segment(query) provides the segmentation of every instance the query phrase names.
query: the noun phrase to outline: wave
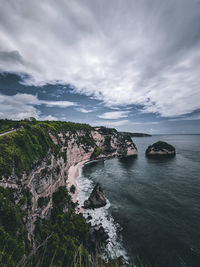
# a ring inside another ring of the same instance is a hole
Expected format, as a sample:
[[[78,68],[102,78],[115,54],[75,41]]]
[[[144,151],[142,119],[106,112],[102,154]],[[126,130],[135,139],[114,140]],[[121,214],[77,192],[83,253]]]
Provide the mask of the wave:
[[[108,242],[106,245],[106,251],[107,253],[103,256],[106,258],[114,258],[122,256],[127,262],[129,259],[126,251],[123,245],[122,237],[120,233],[122,229],[119,224],[115,222],[113,217],[112,216],[109,211],[111,204],[107,198],[107,202],[106,206],[96,209],[83,209],[83,215],[87,222],[90,222],[92,226],[99,227],[103,227],[105,231],[108,235]],[[94,187],[94,182],[86,177],[82,174],[82,169],[84,166],[83,167],[79,169],[79,175],[77,179],[77,185],[79,193],[78,194],[78,202],[81,208],[82,205],[83,207],[84,202],[89,196]]]

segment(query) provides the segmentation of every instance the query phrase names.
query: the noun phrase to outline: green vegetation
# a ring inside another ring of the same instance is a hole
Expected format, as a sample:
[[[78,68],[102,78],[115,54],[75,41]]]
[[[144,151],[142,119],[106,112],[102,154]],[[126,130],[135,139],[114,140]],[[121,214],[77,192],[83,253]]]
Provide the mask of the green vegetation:
[[[76,190],[76,187],[73,185],[71,185],[70,190],[70,192],[74,194]]]
[[[16,121],[4,120],[0,120],[0,132],[4,132],[12,129],[18,129],[17,131],[0,137],[0,180],[3,176],[7,177],[10,176],[12,172],[13,166],[15,166],[15,173],[19,179],[24,172],[28,173],[31,169],[35,161],[42,159],[46,156],[48,151],[50,150],[56,155],[62,156],[66,163],[66,153],[60,151],[60,145],[56,146],[51,139],[48,133],[56,134],[62,132],[70,131],[71,134],[75,134],[77,130],[84,131],[86,136],[79,137],[79,143],[86,144],[89,146],[94,146],[94,141],[89,135],[89,131],[93,128],[86,124],[80,124],[68,122],[46,121],[37,121],[32,118],[32,120]]]
[[[58,191],[53,194],[53,206],[51,218],[48,220],[44,220],[38,219],[36,223],[35,233],[35,237],[38,244],[44,244],[38,249],[37,253],[30,257],[28,263],[32,266],[37,266],[38,262],[40,265],[38,266],[71,266],[78,251],[80,252],[80,261],[82,262],[82,266],[87,266],[88,262],[88,252],[86,248],[86,241],[88,233],[88,227],[82,215],[75,214],[73,208],[73,204],[70,197],[67,192],[66,188],[60,187]],[[68,210],[64,214],[63,210]]]
[[[121,134],[128,135],[131,137],[151,137],[152,135],[144,133],[139,133],[125,132],[120,132]]]
[[[165,149],[169,151],[175,151],[175,147],[174,147],[171,145],[167,143],[162,141],[159,141],[157,142],[152,145],[148,147],[147,152],[151,150],[151,148],[154,148],[155,151],[157,151]]]
[[[92,138],[91,137],[89,130],[88,132],[87,130],[83,136],[77,136],[77,144],[79,145],[83,145],[85,147],[94,147],[95,145],[94,139]]]
[[[34,161],[41,158],[45,157],[47,153],[49,148],[52,147],[53,149],[53,144],[49,136],[46,132],[44,128],[34,125],[22,130],[0,137],[0,178],[3,174],[6,178],[11,175],[13,163],[15,167],[15,172],[18,177],[21,177],[23,171],[29,172],[31,168]]]
[[[46,206],[47,202],[48,203],[50,199],[49,197],[40,197],[38,200],[38,207],[41,208],[44,206]]]
[[[6,120],[0,119],[0,133],[3,133],[9,131],[13,129],[17,129],[21,127],[21,123],[20,125],[18,121]]]
[[[74,205],[65,188],[60,188],[59,191],[53,194],[53,207],[51,217],[47,220],[38,219],[35,226],[34,242],[36,246],[36,250],[28,239],[27,226],[28,215],[31,211],[31,194],[28,189],[22,189],[20,193],[16,190],[10,189],[4,189],[0,187],[0,265],[3,266],[29,266],[70,266],[75,259],[77,264],[81,260],[82,267],[88,265],[88,252],[85,245],[88,230],[88,226],[82,216],[74,214]],[[76,135],[77,130],[83,131],[83,136],[78,140],[89,146],[94,145],[91,141],[89,134],[92,128],[89,125],[66,122],[51,122],[47,121],[41,122],[33,118],[30,120],[18,121],[0,120],[0,132],[6,132],[15,128],[16,131],[0,137],[0,180],[3,176],[7,178],[14,172],[17,177],[19,183],[23,172],[29,173],[37,162],[46,158],[49,152],[53,153],[57,156],[62,157],[66,163],[66,153],[60,152],[61,144],[55,145],[49,135],[49,131],[55,136],[59,133],[68,131],[72,134]],[[42,197],[38,199],[38,207],[41,208],[47,204],[50,199]],[[46,176],[49,172],[49,168],[47,167],[41,170],[41,176]],[[58,165],[55,170],[57,175],[61,172]],[[47,158],[47,164],[50,165],[51,161]]]
[[[96,146],[91,156],[91,159],[94,159],[98,157],[102,152],[102,150],[97,146]]]
[[[114,128],[109,128],[101,126],[99,127],[95,127],[100,129],[99,130],[100,134],[105,135],[111,135],[118,134],[117,130]]]
[[[61,170],[59,165],[57,165],[56,170],[56,174],[59,175]]]
[[[56,267],[61,266],[82,266],[86,267],[93,266],[120,266],[118,260],[107,263],[97,257],[98,251],[92,253],[95,255],[92,265],[89,255],[89,230],[84,218],[81,214],[76,214],[74,210],[76,205],[71,201],[71,197],[68,193],[66,188],[60,187],[58,191],[54,193],[52,197],[53,207],[47,219],[37,218],[35,225],[35,230],[29,241],[27,229],[30,231],[30,215],[32,211],[32,196],[30,191],[21,185],[21,178],[24,172],[28,175],[35,166],[39,165],[42,160],[46,161],[47,166],[41,170],[41,176],[45,177],[50,174],[50,169],[51,161],[48,155],[53,154],[57,157],[61,157],[67,162],[66,152],[61,152],[61,142],[59,138],[56,146],[49,135],[49,132],[56,137],[60,133],[70,132],[70,136],[62,135],[67,143],[71,136],[76,137],[76,143],[87,151],[92,147],[94,148],[91,158],[97,158],[103,151],[95,143],[91,135],[92,127],[86,124],[80,124],[68,122],[46,121],[36,121],[33,117],[29,120],[18,121],[0,120],[0,133],[6,132],[13,129],[17,130],[0,137],[0,180],[3,177],[7,178],[11,176],[19,186],[20,190],[0,188],[0,266],[10,267],[19,266],[39,266],[46,267],[52,266]],[[105,152],[111,152],[111,135],[119,136],[116,130],[103,127],[100,127],[100,133],[105,135]],[[49,197],[42,197],[38,199],[38,208],[44,208],[50,200]],[[62,169],[58,165],[54,170],[54,174],[59,175]],[[69,189],[73,194],[76,190],[73,186]],[[120,139],[131,138],[122,135]],[[91,249],[95,250],[95,246]]]
[[[109,135],[105,136],[104,147],[104,151],[108,153],[110,153],[112,151],[111,144],[111,137],[112,136]]]
[[[67,162],[67,157],[66,152],[60,152],[60,156],[63,158],[65,163]]]
[[[42,169],[41,171],[41,175],[42,177],[47,175],[50,174],[50,169],[46,167],[47,168]]]
[[[68,131],[70,135],[76,137],[76,143],[81,146],[87,153],[91,147],[95,148],[91,158],[97,157],[102,151],[96,145],[94,140],[91,135],[91,131],[93,128],[89,125],[69,122],[51,121],[36,121],[33,117],[29,120],[18,121],[0,120],[0,132],[4,132],[12,129],[16,129],[18,130],[0,137],[0,178],[1,180],[3,175],[6,178],[10,176],[13,170],[19,180],[19,182],[23,172],[29,173],[33,166],[35,164],[46,157],[49,150],[57,157],[62,157],[66,163],[67,157],[65,152],[60,152],[61,144],[59,139],[57,139],[59,145],[55,145],[49,135],[49,133],[53,134],[56,137],[58,133],[65,133]],[[116,136],[122,144],[126,140],[132,142],[130,135],[126,134],[120,135],[115,129],[103,127],[99,127],[99,132],[103,135],[105,135],[104,152],[108,153],[112,152],[112,148],[110,144],[112,135]],[[64,135],[66,142],[71,138]],[[78,130],[81,135],[76,135]],[[59,174],[59,168],[55,171]],[[50,160],[48,160],[48,164],[50,165]]]
[[[55,193],[53,195],[53,206],[51,218],[47,220],[38,219],[35,225],[35,241],[37,248],[33,249],[27,237],[27,234],[25,222],[27,217],[27,210],[23,211],[22,207],[18,204],[15,204],[15,197],[19,198],[21,196],[16,196],[17,191],[12,189],[4,189],[0,187],[0,262],[1,266],[22,266],[52,266],[71,266],[78,252],[79,253],[77,261],[79,265],[81,260],[82,266],[88,266],[88,252],[86,248],[86,242],[88,234],[88,227],[83,217],[74,213],[74,208],[70,197],[67,192],[66,188],[62,187]],[[38,199],[38,205],[42,206],[46,200],[43,198]],[[27,192],[24,191],[23,199],[26,199]],[[22,203],[28,205],[28,201]],[[68,210],[64,214],[64,210]]]
[[[40,197],[38,200],[38,207],[40,208],[44,206],[45,201],[44,197]]]
[[[46,127],[50,128],[56,132],[59,131],[66,131],[68,130],[74,133],[78,130],[83,130],[85,131],[90,130],[93,128],[91,126],[87,124],[75,123],[71,122],[53,121],[37,121],[33,118],[29,119],[31,120],[26,120],[16,121],[10,120],[4,119],[6,120],[1,119],[0,122],[0,133],[6,132],[11,130],[14,129],[19,129],[22,127],[26,127],[34,125],[46,126]]]
[[[26,218],[26,211],[23,211],[21,205],[28,204],[28,200],[25,191],[22,197],[24,201],[22,201],[15,205],[15,198],[16,190],[10,189],[5,189],[0,186],[0,260],[1,266],[16,266],[16,263],[22,258],[25,253],[30,253],[31,247],[27,237],[27,232],[23,218]]]

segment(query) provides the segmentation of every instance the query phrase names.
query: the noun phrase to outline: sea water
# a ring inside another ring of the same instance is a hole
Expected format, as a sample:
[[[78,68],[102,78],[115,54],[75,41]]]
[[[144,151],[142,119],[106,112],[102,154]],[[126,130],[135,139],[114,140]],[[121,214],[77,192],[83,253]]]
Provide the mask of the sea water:
[[[78,186],[81,191],[79,195],[79,200],[83,205],[83,201],[88,198],[95,184],[99,182],[109,203],[103,208],[92,210],[85,210],[83,215],[87,218],[90,214],[92,217],[91,224],[100,224],[105,228],[109,235],[110,240],[108,248],[112,255],[129,257],[130,261],[135,262],[138,258],[147,266],[175,267],[178,266],[200,266],[200,135],[161,135],[151,137],[133,138],[133,141],[136,145],[138,149],[138,158],[133,158],[129,157],[121,159],[117,158],[92,162],[83,167],[78,180]],[[167,142],[175,146],[177,153],[175,157],[163,159],[151,159],[145,157],[145,151],[148,146],[159,140]]]

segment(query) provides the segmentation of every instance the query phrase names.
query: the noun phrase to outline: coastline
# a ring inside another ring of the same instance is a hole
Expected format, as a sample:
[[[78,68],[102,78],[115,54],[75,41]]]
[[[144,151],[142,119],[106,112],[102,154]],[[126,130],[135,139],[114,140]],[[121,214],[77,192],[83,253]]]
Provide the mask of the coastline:
[[[98,158],[94,159],[90,160],[92,159],[83,160],[73,165],[71,165],[68,171],[67,187],[68,191],[71,196],[72,200],[73,203],[77,203],[79,191],[77,183],[77,179],[79,176],[81,168],[87,163],[90,163],[94,161],[109,159],[116,158],[116,157],[119,158],[121,157],[118,155],[114,155],[110,156],[99,156]],[[128,150],[128,154],[124,157],[135,157],[138,155],[136,154],[131,154]],[[70,189],[72,185],[75,187],[75,191],[74,193],[70,192]],[[79,205],[78,207],[78,211],[76,212],[81,212],[83,211],[81,207]]]
[[[74,165],[70,166],[70,167],[68,171],[67,187],[68,191],[71,196],[72,200],[73,203],[77,203],[79,190],[78,191],[77,181],[78,175],[79,177],[80,170],[87,161],[88,163],[88,160],[83,160],[85,161],[81,161]],[[72,185],[75,187],[75,191],[74,193],[70,192],[70,189]],[[78,212],[82,212],[82,208],[80,207],[78,207]]]
[[[84,160],[79,162],[74,165],[71,165],[68,171],[67,188],[70,195],[74,204],[78,202],[78,195],[80,190],[78,189],[77,180],[80,174],[80,171],[83,166],[87,163],[90,163],[97,160]],[[76,210],[77,213],[83,213],[83,209],[80,205],[80,203],[78,203]],[[74,193],[70,192],[70,189],[72,185],[75,187],[75,191]],[[100,157],[99,159],[101,159]]]
[[[71,196],[72,200],[73,203],[77,203],[78,199],[79,190],[78,187],[77,183],[77,179],[80,173],[81,168],[87,163],[91,163],[91,162],[103,159],[107,159],[116,157],[117,156],[113,156],[107,157],[103,156],[93,160],[83,160],[73,165],[71,165],[68,171],[67,187],[68,191]],[[70,189],[72,185],[75,187],[75,191],[74,193],[70,192]],[[82,208],[78,206],[79,212],[81,212]]]
[[[107,203],[105,206],[99,208],[93,209],[86,209],[82,208],[84,202],[89,196],[94,187],[94,183],[89,177],[81,176],[82,167],[93,162],[103,158],[97,158],[99,159],[85,161],[84,163],[80,165],[79,174],[76,179],[76,183],[78,188],[77,201],[78,199],[78,207],[76,210],[77,213],[81,213],[86,220],[89,226],[91,233],[95,232],[99,232],[101,237],[106,239],[99,241],[104,243],[105,247],[105,251],[108,253],[103,253],[103,257],[106,261],[111,258],[113,259],[122,257],[127,264],[129,260],[129,257],[125,248],[123,244],[123,239],[120,233],[122,227],[116,222],[114,218],[111,214],[109,209],[111,205],[110,201],[106,197]],[[114,157],[108,157],[106,159],[116,158]]]
[[[122,258],[126,264],[129,262],[129,256],[123,244],[123,239],[120,233],[121,226],[116,222],[112,216],[109,211],[110,205],[110,201],[106,198],[107,202],[106,206],[96,209],[86,209],[86,210],[82,208],[84,201],[88,198],[89,194],[94,187],[93,183],[90,179],[85,177],[84,180],[82,178],[79,182],[79,177],[81,174],[82,167],[86,164],[88,164],[94,161],[102,160],[106,159],[119,158],[118,154],[113,156],[101,157],[92,160],[88,159],[79,162],[74,165],[71,165],[68,171],[68,175],[67,186],[68,191],[71,196],[73,204],[76,204],[75,209],[75,213],[81,213],[86,220],[89,224],[92,232],[95,231],[103,231],[105,237],[107,238],[102,242],[105,242],[105,246],[108,253],[107,254],[103,254],[103,258],[107,260],[110,258],[114,259],[115,258]],[[70,192],[70,189],[73,184],[75,187],[75,193]],[[134,156],[135,158],[135,154],[129,155],[131,154],[125,156],[127,157]]]

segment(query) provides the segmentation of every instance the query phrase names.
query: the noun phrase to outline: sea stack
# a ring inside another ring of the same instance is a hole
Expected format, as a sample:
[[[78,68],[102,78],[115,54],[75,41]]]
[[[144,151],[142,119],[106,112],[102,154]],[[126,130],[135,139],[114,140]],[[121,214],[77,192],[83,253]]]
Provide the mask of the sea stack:
[[[89,208],[99,208],[105,206],[107,202],[99,183],[97,183],[94,188],[89,198],[87,199],[89,200],[84,201],[84,206],[82,207],[86,209]]]
[[[162,141],[159,141],[155,143],[147,148],[146,152],[146,156],[149,157],[168,157],[175,156],[176,152],[175,147],[167,143]]]

